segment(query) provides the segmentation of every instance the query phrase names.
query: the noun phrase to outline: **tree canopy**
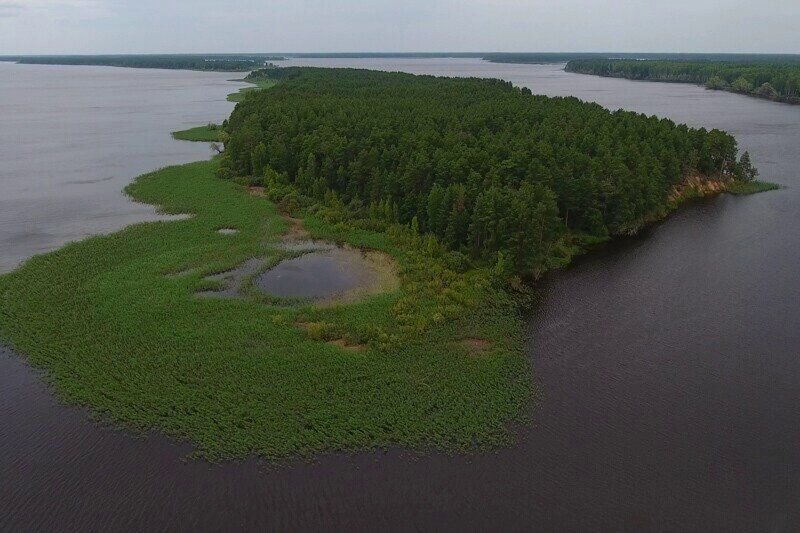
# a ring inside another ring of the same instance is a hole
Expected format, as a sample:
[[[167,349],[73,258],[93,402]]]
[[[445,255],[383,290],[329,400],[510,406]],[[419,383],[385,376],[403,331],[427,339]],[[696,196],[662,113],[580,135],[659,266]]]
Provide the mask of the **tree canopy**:
[[[226,126],[230,135],[221,167],[222,176],[249,176],[251,182],[264,184],[275,199],[294,205],[315,205],[335,216],[375,228],[400,223],[434,236],[450,249],[483,261],[505,260],[519,274],[543,270],[566,235],[586,235],[598,238],[629,232],[668,209],[673,191],[691,175],[730,179],[740,175],[736,139],[719,130],[692,129],[667,120],[624,111],[614,111],[573,98],[548,98],[500,80],[438,77],[344,69],[292,68],[271,69],[268,74],[281,81],[274,88],[254,94],[238,105]]]
[[[791,103],[800,104],[800,66],[795,62],[753,62],[691,61],[648,60],[591,59],[579,59],[568,62],[566,70],[572,72],[630,79],[704,84],[708,89],[725,90]]]

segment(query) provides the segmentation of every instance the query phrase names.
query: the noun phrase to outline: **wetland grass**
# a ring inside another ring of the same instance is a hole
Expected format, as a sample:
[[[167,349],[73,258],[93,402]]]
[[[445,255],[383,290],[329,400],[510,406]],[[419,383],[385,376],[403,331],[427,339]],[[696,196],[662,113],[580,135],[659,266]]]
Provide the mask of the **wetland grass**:
[[[200,142],[220,142],[224,141],[224,131],[221,126],[211,123],[209,124],[184,130],[173,132],[172,137],[177,140]]]
[[[256,455],[272,459],[330,451],[399,445],[415,448],[472,449],[497,445],[509,440],[508,422],[519,418],[532,393],[529,367],[521,349],[521,326],[513,299],[491,285],[481,270],[456,274],[418,250],[419,236],[338,229],[312,217],[304,219],[311,236],[383,251],[400,263],[402,286],[346,305],[272,306],[255,297],[219,299],[197,297],[206,276],[227,271],[250,258],[264,256],[276,250],[289,226],[269,200],[249,194],[246,188],[215,177],[216,161],[170,167],[141,177],[126,189],[135,200],[158,205],[166,213],[190,213],[185,220],[137,224],[110,235],[91,238],[33,258],[13,273],[0,277],[0,338],[44,371],[62,401],[87,407],[110,422],[144,430],[154,429],[193,443],[199,455],[216,460]],[[476,357],[457,341],[466,333],[492,342],[491,356]],[[238,228],[238,234],[221,235],[219,228]],[[296,325],[314,323],[313,331]]]
[[[780,185],[774,183],[762,181],[733,181],[726,187],[726,192],[736,195],[746,195],[781,189]]]

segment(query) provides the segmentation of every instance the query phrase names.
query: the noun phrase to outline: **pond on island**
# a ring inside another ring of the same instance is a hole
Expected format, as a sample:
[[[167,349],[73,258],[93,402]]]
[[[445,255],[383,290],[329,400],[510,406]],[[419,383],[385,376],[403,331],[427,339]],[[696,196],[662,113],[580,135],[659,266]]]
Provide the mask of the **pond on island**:
[[[285,260],[255,278],[254,284],[265,293],[286,298],[302,298],[319,299],[340,296],[356,290],[369,290],[380,286],[380,276],[371,261],[367,260],[368,254],[352,249],[336,248],[330,250],[307,253],[298,257]]]
[[[216,298],[234,298],[244,296],[250,283],[262,293],[280,298],[310,300],[320,303],[351,302],[372,294],[393,290],[399,286],[395,263],[388,255],[375,251],[367,251],[349,247],[341,247],[327,242],[308,240],[293,240],[283,244],[279,249],[302,254],[282,260],[270,267],[271,257],[249,259],[233,269],[206,277],[205,280],[219,283],[218,289],[199,291],[198,296]]]

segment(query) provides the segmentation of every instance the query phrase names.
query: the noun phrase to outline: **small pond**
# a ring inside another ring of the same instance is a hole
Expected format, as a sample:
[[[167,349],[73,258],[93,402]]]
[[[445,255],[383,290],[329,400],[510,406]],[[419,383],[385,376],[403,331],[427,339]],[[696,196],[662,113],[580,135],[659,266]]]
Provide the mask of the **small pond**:
[[[368,295],[395,289],[399,286],[396,264],[388,255],[374,251],[365,251],[322,241],[306,240],[289,240],[280,246],[283,250],[303,254],[282,261],[265,271],[270,257],[251,258],[231,270],[207,276],[205,280],[220,283],[220,288],[201,291],[196,294],[201,297],[220,298],[239,298],[245,294],[250,283],[261,292],[280,298],[313,300],[320,303],[331,302],[352,302]]]
[[[280,297],[292,298],[325,299],[343,295],[355,291],[374,292],[383,285],[381,272],[376,266],[375,255],[350,248],[334,248],[323,251],[316,251],[283,261],[271,269],[266,271],[254,279],[254,285],[265,293]]]

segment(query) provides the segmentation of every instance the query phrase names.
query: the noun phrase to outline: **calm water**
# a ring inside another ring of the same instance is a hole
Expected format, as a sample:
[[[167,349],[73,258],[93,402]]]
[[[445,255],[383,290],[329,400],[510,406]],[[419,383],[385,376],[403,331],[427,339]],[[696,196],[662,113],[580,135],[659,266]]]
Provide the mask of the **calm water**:
[[[529,351],[543,399],[533,411],[535,426],[518,430],[518,444],[489,454],[451,457],[435,453],[421,457],[399,450],[327,458],[270,470],[254,461],[214,466],[182,459],[190,449],[155,435],[137,440],[125,432],[93,425],[82,410],[58,406],[38,375],[7,353],[0,360],[0,529],[84,530],[89,529],[375,529],[665,531],[797,531],[800,527],[800,274],[800,109],[684,85],[641,83],[568,74],[552,66],[496,65],[470,60],[316,60],[312,63],[442,74],[502,77],[551,96],[571,94],[606,105],[666,116],[692,125],[725,128],[752,152],[764,178],[788,185],[788,189],[745,198],[724,196],[683,209],[666,223],[583,261],[543,282],[544,303],[529,322]]]
[[[130,202],[120,192],[132,178],[166,165],[199,160],[210,156],[208,145],[174,141],[169,132],[226,118],[234,107],[224,97],[245,84],[226,81],[241,74],[83,67],[22,65],[0,62],[0,228],[0,273],[10,270],[31,255],[53,250],[70,241],[117,230],[128,224],[157,218],[152,206]]]
[[[308,253],[295,258],[283,261],[254,279],[254,285],[266,293],[280,297],[291,298],[306,298],[317,299],[335,296],[361,287],[368,286],[377,275],[362,258],[359,250],[336,248],[331,250]]]

